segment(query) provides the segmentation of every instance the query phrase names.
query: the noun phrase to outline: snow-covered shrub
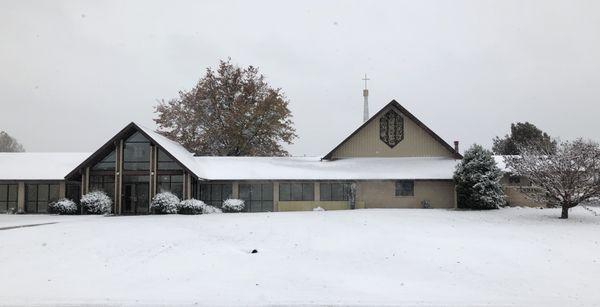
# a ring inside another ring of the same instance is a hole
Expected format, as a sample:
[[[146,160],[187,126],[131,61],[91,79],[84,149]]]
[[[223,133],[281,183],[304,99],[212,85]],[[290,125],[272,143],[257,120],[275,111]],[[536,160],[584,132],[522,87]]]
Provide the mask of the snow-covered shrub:
[[[202,214],[203,210],[206,205],[205,203],[199,200],[193,199],[187,199],[189,200],[184,200],[179,203],[178,205],[178,209],[177,210],[179,214],[191,214],[193,215],[198,214]]]
[[[177,208],[180,202],[179,198],[175,195],[170,192],[162,192],[155,195],[151,203],[151,207],[156,213],[163,214],[173,214],[177,213]]]
[[[245,205],[244,201],[241,199],[228,199],[223,202],[222,208],[224,212],[240,212],[244,209]]]
[[[49,204],[48,207],[50,213],[53,213],[62,215],[75,214],[77,211],[77,205],[73,201],[69,199],[64,198]]]
[[[319,206],[320,207],[313,208],[313,211],[325,211],[325,209]]]
[[[203,208],[203,214],[210,214],[221,213],[224,212],[220,209],[216,207],[208,205],[205,205]]]
[[[454,180],[456,184],[458,208],[481,209],[498,209],[505,201],[505,196],[500,181],[503,175],[502,171],[498,167],[490,151],[485,149],[479,145],[475,144],[465,152],[464,157],[457,166],[454,176]]]
[[[86,211],[87,213],[94,214],[110,214],[112,205],[112,201],[110,197],[106,193],[102,191],[92,191],[82,196],[80,201],[82,206]]]

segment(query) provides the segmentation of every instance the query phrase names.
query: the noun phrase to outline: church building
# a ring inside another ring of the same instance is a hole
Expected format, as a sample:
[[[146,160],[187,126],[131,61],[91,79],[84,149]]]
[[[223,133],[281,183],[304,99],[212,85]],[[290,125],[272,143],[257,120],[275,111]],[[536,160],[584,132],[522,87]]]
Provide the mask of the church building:
[[[86,193],[101,189],[113,199],[113,214],[150,214],[150,200],[160,191],[170,191],[182,199],[196,198],[219,208],[227,198],[238,198],[244,200],[248,212],[312,210],[319,207],[326,210],[372,208],[456,208],[455,186],[452,178],[456,166],[462,157],[458,151],[458,142],[452,147],[396,101],[391,101],[322,157],[230,157],[196,156],[177,143],[149,129],[131,122],[93,153],[0,153],[0,212],[47,213],[49,203],[65,197],[77,201]]]

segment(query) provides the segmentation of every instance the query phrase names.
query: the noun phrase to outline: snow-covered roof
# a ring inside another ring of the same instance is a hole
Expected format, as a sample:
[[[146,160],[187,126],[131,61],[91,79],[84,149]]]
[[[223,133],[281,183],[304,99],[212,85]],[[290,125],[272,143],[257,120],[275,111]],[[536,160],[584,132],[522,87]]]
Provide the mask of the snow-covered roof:
[[[351,158],[329,161],[314,157],[194,157],[183,152],[170,152],[175,156],[200,178],[208,180],[360,180],[383,179],[427,179],[442,180],[451,179],[456,165],[460,160],[448,158],[430,157],[388,158]],[[89,157],[91,153],[0,153],[0,180],[62,180],[75,167]],[[162,140],[165,150],[172,149]]]
[[[510,172],[510,170],[507,166],[505,160],[505,158],[508,156],[498,155],[494,155],[493,157],[499,169],[504,172]]]
[[[177,160],[181,163],[188,169],[193,171],[195,164],[194,154],[190,152],[183,146],[177,142],[173,141],[149,128],[143,126],[136,123],[133,123],[152,139],[160,146],[169,153]]]
[[[38,152],[34,153],[0,153],[0,180],[61,180],[77,165],[86,159],[92,153],[49,153]]]
[[[193,170],[201,178],[211,180],[360,180],[383,179],[424,179],[445,180],[452,179],[456,164],[461,160],[443,157],[414,157],[392,158],[348,158],[329,161],[325,160],[321,161],[320,157],[211,157],[204,156],[195,158],[196,164]]]

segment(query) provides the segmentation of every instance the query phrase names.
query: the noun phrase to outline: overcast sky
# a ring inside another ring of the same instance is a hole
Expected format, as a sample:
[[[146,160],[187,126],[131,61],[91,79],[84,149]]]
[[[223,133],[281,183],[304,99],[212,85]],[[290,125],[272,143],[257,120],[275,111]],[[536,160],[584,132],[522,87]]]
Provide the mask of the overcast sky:
[[[394,98],[448,142],[461,140],[461,149],[474,142],[490,147],[493,136],[507,134],[511,122],[530,121],[554,136],[567,139],[581,136],[600,141],[600,1],[314,1],[239,1],[9,1],[0,1],[0,128],[17,138],[30,151],[93,151],[131,120],[155,129],[153,107],[158,100],[176,97],[178,91],[190,89],[209,67],[215,67],[220,59],[231,57],[234,64],[258,66],[274,87],[281,87],[289,99],[299,137],[289,149],[293,155],[317,155],[328,152],[362,122],[362,78],[366,72],[371,79],[369,84],[371,114]]]

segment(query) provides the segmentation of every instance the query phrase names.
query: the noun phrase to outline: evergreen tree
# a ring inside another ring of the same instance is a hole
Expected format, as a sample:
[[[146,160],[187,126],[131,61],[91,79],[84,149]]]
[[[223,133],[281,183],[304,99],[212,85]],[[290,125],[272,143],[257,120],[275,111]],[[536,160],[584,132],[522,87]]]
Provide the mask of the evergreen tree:
[[[232,64],[228,61],[221,61],[217,71],[208,68],[205,75],[192,90],[179,92],[179,97],[166,102],[162,101],[154,110],[159,115],[155,120],[159,127],[159,132],[170,138],[179,142],[189,150],[200,155],[245,156],[281,156],[289,154],[282,148],[282,143],[290,144],[296,136],[291,119],[291,112],[288,108],[288,101],[281,90],[270,87],[266,82],[264,76],[254,67],[241,68]]]
[[[14,138],[12,137],[7,133],[3,131],[0,131],[0,152],[24,152],[25,150],[23,146]]]
[[[500,181],[503,175],[502,171],[498,168],[491,152],[479,145],[475,144],[465,152],[464,157],[461,162],[457,167],[454,175],[454,179],[456,184],[458,208],[483,209],[495,209],[504,204],[505,196]]]
[[[511,124],[510,135],[506,135],[504,138],[494,137],[492,150],[495,154],[502,155],[520,155],[520,148],[532,148],[547,151],[553,153],[556,151],[557,143],[546,133],[536,127],[535,125],[528,122],[522,123],[519,122]]]

